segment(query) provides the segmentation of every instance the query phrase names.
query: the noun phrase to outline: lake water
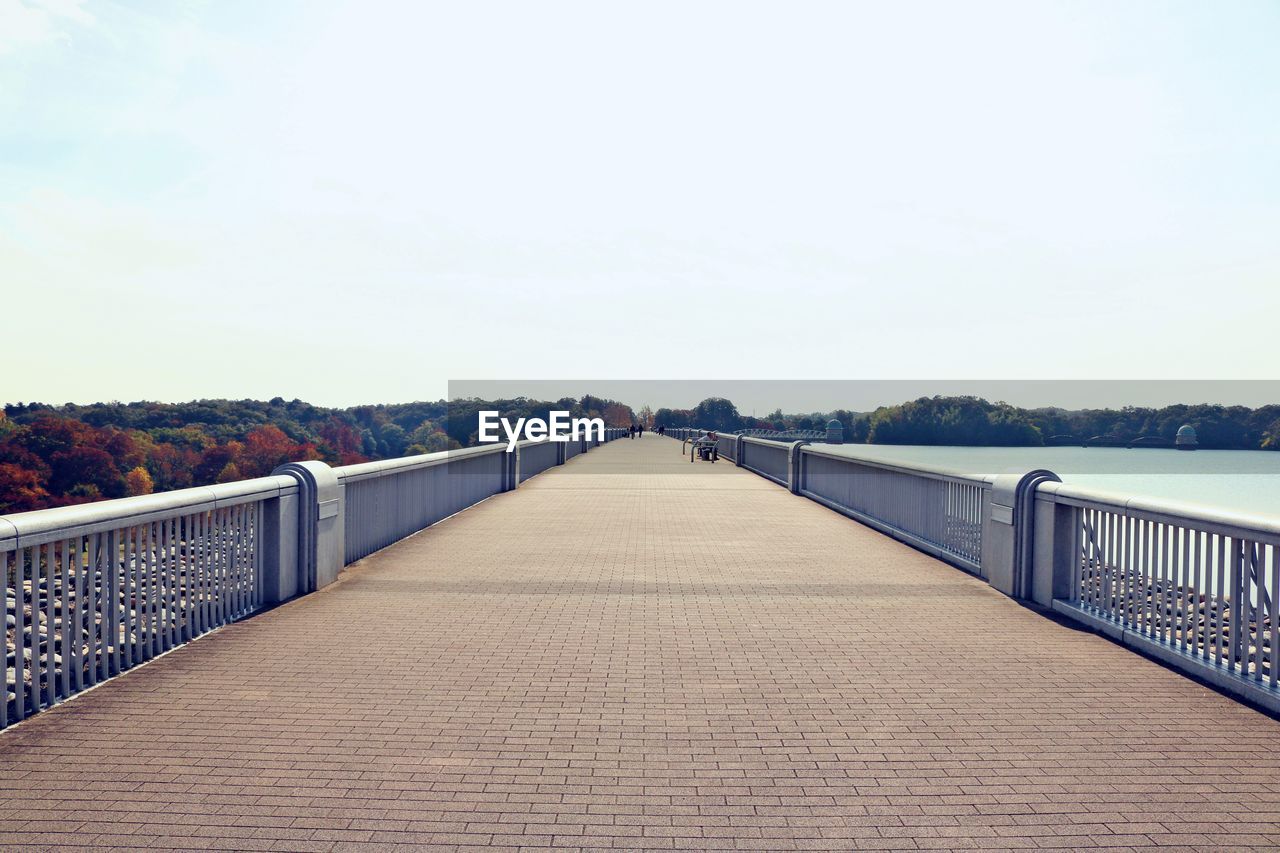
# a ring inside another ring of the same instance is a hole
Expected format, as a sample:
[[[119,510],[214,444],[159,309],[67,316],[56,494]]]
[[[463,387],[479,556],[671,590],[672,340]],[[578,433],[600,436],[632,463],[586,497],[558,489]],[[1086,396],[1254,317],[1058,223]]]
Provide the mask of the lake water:
[[[992,474],[1035,467],[1050,469],[1066,483],[1129,495],[1159,497],[1263,515],[1280,517],[1280,452],[1246,451],[1058,447],[1014,448],[865,445],[823,446],[853,456],[888,461],[904,461],[947,468],[975,474]]]

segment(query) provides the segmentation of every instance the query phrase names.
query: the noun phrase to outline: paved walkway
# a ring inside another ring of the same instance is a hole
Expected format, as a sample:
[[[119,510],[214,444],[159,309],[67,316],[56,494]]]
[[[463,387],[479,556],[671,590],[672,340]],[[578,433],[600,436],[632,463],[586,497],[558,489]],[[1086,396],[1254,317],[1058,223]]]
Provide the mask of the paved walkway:
[[[886,849],[1187,846],[1208,848],[1280,846],[1280,724],[1101,639],[1060,625],[1008,601],[984,584],[738,468],[682,462],[675,441],[654,437],[612,443],[365,560],[326,590],[192,643],[0,735],[0,847],[69,845],[328,850],[376,843],[670,849]]]

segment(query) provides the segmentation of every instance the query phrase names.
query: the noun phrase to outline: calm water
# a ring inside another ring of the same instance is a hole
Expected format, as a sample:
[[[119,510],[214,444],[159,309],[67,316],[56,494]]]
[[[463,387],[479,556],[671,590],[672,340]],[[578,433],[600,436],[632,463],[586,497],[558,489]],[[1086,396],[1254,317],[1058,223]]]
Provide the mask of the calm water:
[[[1047,468],[1060,476],[1064,482],[1126,494],[1158,497],[1280,517],[1280,452],[1246,451],[1098,448],[1060,447],[1024,448],[985,448],[866,445],[845,445],[837,449],[852,456],[938,466],[976,474],[990,474],[1031,467]]]

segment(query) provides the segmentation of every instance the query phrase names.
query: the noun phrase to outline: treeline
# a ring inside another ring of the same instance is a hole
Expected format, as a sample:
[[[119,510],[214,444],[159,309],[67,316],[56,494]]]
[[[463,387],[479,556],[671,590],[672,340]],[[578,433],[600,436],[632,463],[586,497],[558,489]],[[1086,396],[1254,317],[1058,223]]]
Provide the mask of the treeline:
[[[1032,446],[1079,443],[1098,438],[1122,444],[1146,436],[1172,441],[1179,427],[1188,423],[1196,429],[1200,447],[1214,449],[1280,450],[1280,404],[1253,409],[1241,406],[1201,405],[1173,405],[1160,408],[1126,407],[1119,409],[1068,410],[1057,408],[1026,409],[973,397],[926,397],[865,413],[837,410],[833,412],[785,415],[779,410],[761,419],[741,415],[730,400],[709,397],[693,409],[658,409],[654,414],[654,426],[687,426],[728,431],[750,428],[824,430],[832,418],[841,422],[846,443],[976,446]]]
[[[1119,444],[1146,436],[1172,441],[1182,423],[1194,426],[1201,447],[1213,449],[1280,449],[1280,404],[1260,407],[1197,405],[1069,411],[1057,408],[1025,409],[972,397],[931,397],[860,413],[844,410],[805,414],[775,412],[762,418],[743,416],[727,398],[708,398],[692,409],[661,408],[638,418],[628,405],[602,398],[586,396],[546,402],[527,399],[440,401],[334,409],[299,401],[206,400],[177,404],[143,402],[53,406],[37,403],[5,406],[0,415],[0,514],[263,476],[285,462],[319,458],[335,466],[475,445],[479,410],[492,408],[508,418],[547,417],[552,409],[569,411],[573,417],[602,417],[608,426],[626,426],[639,420],[652,427],[690,426],[728,431],[748,428],[825,430],[829,419],[841,421],[846,443],[984,446],[1032,446],[1077,443],[1100,437]]]
[[[551,402],[526,399],[443,401],[361,406],[344,409],[319,407],[297,400],[205,400],[176,404],[146,402],[51,406],[39,403],[7,405],[0,414],[0,513],[30,510],[264,476],[285,462],[318,459],[337,465],[440,451],[476,444],[477,411],[492,408],[506,417],[546,417],[552,409],[569,410],[574,417],[603,417],[609,426],[627,426],[635,419],[629,406],[610,400],[588,396]]]

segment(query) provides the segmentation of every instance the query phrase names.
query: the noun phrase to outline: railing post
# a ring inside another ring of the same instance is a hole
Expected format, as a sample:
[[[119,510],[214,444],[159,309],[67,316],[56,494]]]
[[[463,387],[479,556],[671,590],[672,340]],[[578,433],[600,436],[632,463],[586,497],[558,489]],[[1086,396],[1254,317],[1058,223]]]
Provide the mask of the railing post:
[[[808,440],[798,440],[791,444],[788,451],[788,485],[790,492],[797,495],[801,491],[802,461],[801,447],[808,444]]]
[[[1061,481],[1056,474],[1042,469],[1035,469],[1019,474],[1003,474],[995,477],[990,489],[984,492],[988,504],[983,513],[982,558],[982,574],[991,586],[1011,597],[1022,599],[1031,597],[1033,587],[1032,572],[1034,554],[1035,500],[1036,488],[1042,483]]]
[[[1078,593],[1073,584],[1075,569],[1079,561],[1079,512],[1076,507],[1057,503],[1052,497],[1053,484],[1046,484],[1046,494],[1039,494],[1034,501],[1033,551],[1029,597],[1036,604],[1051,609],[1054,600],[1073,601]]]
[[[567,442],[555,441],[556,451],[556,465],[563,465],[567,460]]]
[[[344,534],[343,489],[332,469],[321,461],[306,461],[286,464],[276,469],[272,474],[292,476],[298,483],[297,552],[298,593],[307,593],[323,588],[334,581],[344,564]]]
[[[504,474],[503,491],[510,491],[517,488],[519,480],[519,449],[517,445],[509,451],[504,452]]]
[[[281,603],[298,595],[301,589],[299,565],[299,496],[295,493],[264,501],[261,505],[263,547],[261,572],[263,605],[271,605]]]

